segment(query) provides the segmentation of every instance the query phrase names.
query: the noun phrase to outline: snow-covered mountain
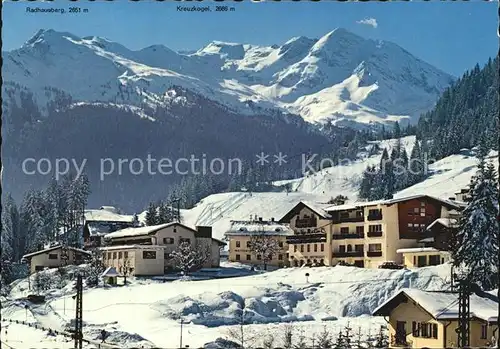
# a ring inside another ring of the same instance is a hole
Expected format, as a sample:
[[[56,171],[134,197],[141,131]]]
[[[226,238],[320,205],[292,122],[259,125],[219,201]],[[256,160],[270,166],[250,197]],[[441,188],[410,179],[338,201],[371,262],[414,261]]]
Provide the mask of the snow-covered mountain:
[[[77,102],[109,102],[140,107],[167,104],[172,101],[171,89],[173,85],[186,88],[228,106],[241,114],[263,113],[266,109],[279,109],[302,116],[306,121],[315,123],[329,120],[339,125],[366,124],[399,120],[415,119],[423,112],[431,108],[441,93],[454,80],[451,76],[420,60],[397,45],[389,42],[368,40],[339,27],[317,40],[301,37],[293,38],[283,44],[269,47],[235,43],[213,42],[193,53],[181,54],[159,44],[134,51],[116,43],[94,36],[81,38],[71,34],[41,29],[19,49],[2,53],[3,61],[2,73],[4,82],[14,83],[32,91],[38,104],[43,106],[54,97],[47,93],[47,88],[63,91]]]

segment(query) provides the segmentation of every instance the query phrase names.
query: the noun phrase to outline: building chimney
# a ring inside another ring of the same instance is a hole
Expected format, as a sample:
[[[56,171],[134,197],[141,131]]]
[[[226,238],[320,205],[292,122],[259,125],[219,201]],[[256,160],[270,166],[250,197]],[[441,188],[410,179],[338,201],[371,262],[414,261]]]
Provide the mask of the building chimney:
[[[261,217],[260,216],[258,220],[261,221],[264,219]]]
[[[275,221],[273,216],[272,218],[271,216],[271,222],[274,222]]]

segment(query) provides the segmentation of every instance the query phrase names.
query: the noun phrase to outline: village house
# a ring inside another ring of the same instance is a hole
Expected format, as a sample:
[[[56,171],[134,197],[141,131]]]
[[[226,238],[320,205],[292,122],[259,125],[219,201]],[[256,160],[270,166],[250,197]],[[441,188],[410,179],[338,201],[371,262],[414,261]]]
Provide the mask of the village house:
[[[409,255],[410,251],[403,250],[410,248],[420,248],[419,242],[432,238],[438,241],[444,240],[440,234],[444,234],[444,230],[435,229],[441,223],[435,223],[438,218],[450,218],[450,212],[462,210],[463,204],[456,201],[444,200],[426,195],[417,195],[394,199],[329,206],[301,202],[278,221],[289,225],[294,232],[294,236],[286,237],[289,247],[290,265],[297,266],[320,260],[326,265],[346,264],[375,269],[387,261],[393,261],[399,264],[403,263],[405,258],[409,258],[413,261],[413,255]],[[447,261],[447,257],[443,256],[438,264]],[[432,223],[436,224],[434,229],[428,230]]]
[[[85,210],[84,214],[83,235],[84,244],[85,248],[90,249],[102,246],[102,240],[105,235],[115,231],[135,226],[134,225],[134,216],[130,215],[124,215],[119,213],[118,209],[112,206],[101,206],[100,209],[93,209]]]
[[[153,226],[137,227],[128,228],[116,231],[105,236],[106,246],[102,247],[104,264],[108,267],[113,267],[123,275],[149,276],[162,275],[177,268],[170,255],[183,241],[191,244],[198,254],[202,254],[204,258],[203,268],[220,267],[220,249],[225,243],[212,237],[212,227],[197,226],[196,230],[177,222],[172,222]]]
[[[321,265],[332,266],[332,238],[333,226],[330,214],[324,210],[329,204],[325,205],[309,203],[310,202],[301,202],[280,219],[280,223],[288,223],[293,233],[286,237],[286,241],[288,245],[289,262],[291,266],[297,267],[304,265]]]
[[[287,236],[293,234],[293,231],[285,225],[279,223],[272,219],[269,221],[263,220],[262,217],[252,217],[247,221],[242,220],[236,221],[231,221],[231,226],[225,234],[225,238],[229,241],[229,249],[228,260],[232,262],[237,262],[252,265],[262,265],[264,258],[260,253],[251,248],[251,240],[257,238],[265,236],[265,238],[275,240],[279,248],[274,255],[269,255],[266,261],[266,266],[277,267],[281,268],[288,265],[288,246],[286,240]]]
[[[23,256],[23,261],[29,264],[30,273],[34,273],[45,269],[46,268],[56,268],[68,265],[78,265],[87,262],[91,259],[91,253],[87,251],[72,247],[65,247],[59,244],[51,247],[27,254]]]
[[[383,316],[388,323],[390,348],[458,348],[458,293],[438,291],[423,291],[416,289],[405,289],[400,291],[373,311],[373,316]],[[477,348],[491,345],[491,341],[499,335],[498,326],[498,298],[490,294],[483,292],[470,295],[470,346]]]

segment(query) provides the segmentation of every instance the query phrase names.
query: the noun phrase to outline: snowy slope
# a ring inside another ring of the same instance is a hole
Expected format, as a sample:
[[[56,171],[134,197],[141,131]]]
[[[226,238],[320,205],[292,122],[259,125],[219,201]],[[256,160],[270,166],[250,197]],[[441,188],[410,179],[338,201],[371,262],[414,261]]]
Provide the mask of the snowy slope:
[[[225,325],[237,324],[238,311],[243,308],[245,321],[258,324],[275,323],[286,321],[313,321],[309,324],[323,325],[322,320],[342,318],[343,324],[348,320],[368,327],[377,323],[376,319],[366,316],[386,299],[402,288],[408,287],[431,290],[447,288],[449,281],[450,269],[448,265],[408,270],[374,270],[350,267],[296,268],[283,269],[254,276],[216,280],[157,283],[137,280],[127,287],[90,289],[84,292],[84,335],[88,337],[98,328],[105,328],[109,331],[120,331],[124,338],[126,333],[134,334],[134,338],[142,338],[160,347],[173,347],[179,343],[179,318],[192,323],[184,325],[187,344],[198,347],[209,341],[224,336]],[[36,319],[42,325],[52,325],[54,329],[62,328],[73,316],[74,303],[70,298],[72,291],[68,286],[66,298],[61,297],[61,290],[55,290],[51,293],[56,297],[45,306],[35,309]],[[2,314],[6,319],[25,316],[25,309],[13,302],[6,301]],[[306,271],[310,274],[309,278],[304,277]],[[336,320],[330,323],[339,326]],[[16,296],[17,288],[11,295]],[[58,318],[59,322],[51,320]],[[370,329],[377,331],[377,327]]]
[[[222,239],[225,231],[229,229],[231,220],[247,220],[252,215],[257,215],[267,219],[274,218],[279,219],[300,201],[308,201],[312,203],[324,203],[338,195],[348,196],[348,202],[358,201],[358,187],[363,172],[368,165],[378,165],[382,153],[341,165],[328,168],[311,175],[298,179],[274,182],[275,185],[291,184],[292,188],[290,193],[229,193],[211,195],[199,202],[194,208],[182,211],[183,222],[191,226],[202,225],[212,226],[215,238]],[[473,151],[463,150],[461,154],[453,155],[432,163],[428,168],[429,177],[422,182],[396,193],[395,198],[420,194],[426,194],[446,199],[453,197],[454,193],[466,187],[475,173],[478,160],[474,155]],[[409,154],[415,141],[415,136],[402,137],[402,143]],[[396,141],[392,139],[378,142],[381,150],[385,148],[390,152]],[[491,152],[489,158],[498,168],[498,152]],[[145,212],[141,216],[144,221]]]
[[[452,77],[425,63],[398,46],[388,42],[368,40],[340,28],[328,33],[318,40],[301,37],[293,38],[280,46],[276,45],[269,47],[236,43],[213,42],[191,54],[180,54],[158,44],[134,52],[119,44],[95,36],[81,38],[71,34],[41,29],[20,48],[9,52],[2,52],[4,63],[2,70],[4,81],[14,82],[33,91],[37,100],[43,104],[48,100],[44,88],[49,87],[64,91],[77,101],[92,102],[98,101],[137,106],[169,103],[168,92],[173,84],[193,90],[243,113],[263,112],[262,108],[277,108],[301,115],[306,120],[312,122],[332,121],[339,124],[369,123],[414,119],[433,106],[440,93],[453,81]]]

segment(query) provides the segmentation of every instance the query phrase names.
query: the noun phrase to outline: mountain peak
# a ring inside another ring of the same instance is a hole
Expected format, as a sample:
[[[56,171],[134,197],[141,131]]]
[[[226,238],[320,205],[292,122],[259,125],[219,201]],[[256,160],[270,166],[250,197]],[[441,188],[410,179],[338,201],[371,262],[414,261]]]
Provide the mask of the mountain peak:
[[[70,33],[66,32],[59,32],[52,29],[39,29],[34,36],[29,39],[23,46],[32,46],[38,43],[45,42],[51,43],[59,41],[65,37],[69,37],[74,39],[79,40],[80,38]]]

